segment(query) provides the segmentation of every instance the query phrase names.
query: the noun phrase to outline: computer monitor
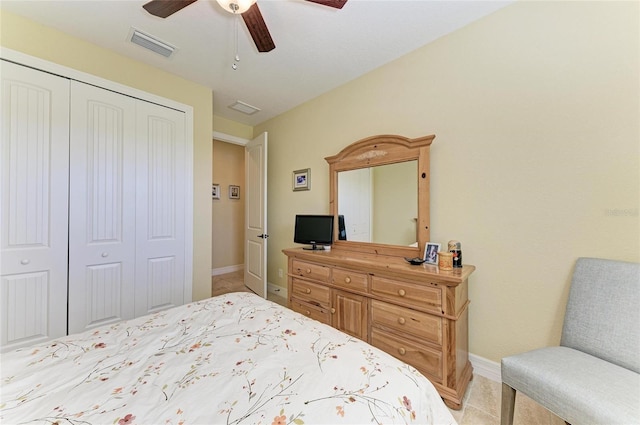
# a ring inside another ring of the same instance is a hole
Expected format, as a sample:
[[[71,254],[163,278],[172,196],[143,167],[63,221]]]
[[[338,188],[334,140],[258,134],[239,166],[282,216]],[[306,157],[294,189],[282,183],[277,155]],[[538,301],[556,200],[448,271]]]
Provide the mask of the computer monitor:
[[[294,231],[294,242],[297,243],[311,245],[303,249],[316,250],[323,250],[325,245],[331,245],[333,240],[334,217],[330,215],[296,215]]]

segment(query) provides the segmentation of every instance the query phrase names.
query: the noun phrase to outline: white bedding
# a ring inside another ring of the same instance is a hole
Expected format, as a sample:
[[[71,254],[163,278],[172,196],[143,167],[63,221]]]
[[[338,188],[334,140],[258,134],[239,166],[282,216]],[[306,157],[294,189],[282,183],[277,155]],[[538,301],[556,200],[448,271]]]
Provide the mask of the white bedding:
[[[0,423],[5,424],[244,424],[385,423],[456,424],[431,383],[414,369],[370,345],[292,311],[248,293],[232,293],[60,339],[47,344],[1,354]]]

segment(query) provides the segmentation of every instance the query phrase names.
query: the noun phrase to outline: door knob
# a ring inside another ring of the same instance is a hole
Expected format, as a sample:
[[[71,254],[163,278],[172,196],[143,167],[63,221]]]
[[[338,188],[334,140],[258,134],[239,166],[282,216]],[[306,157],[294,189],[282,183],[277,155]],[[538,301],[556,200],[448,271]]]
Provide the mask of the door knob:
[[[259,238],[266,239],[270,236],[267,234],[261,234],[257,236]]]

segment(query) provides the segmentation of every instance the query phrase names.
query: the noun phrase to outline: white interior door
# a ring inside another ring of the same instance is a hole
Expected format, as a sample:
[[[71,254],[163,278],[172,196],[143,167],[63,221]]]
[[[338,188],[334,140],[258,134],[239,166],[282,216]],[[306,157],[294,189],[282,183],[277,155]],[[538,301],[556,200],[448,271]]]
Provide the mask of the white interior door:
[[[187,163],[184,113],[179,111],[147,102],[138,101],[136,105],[137,129],[136,184],[136,284],[135,304],[136,317],[182,304],[188,300],[184,300],[185,276],[185,213],[188,208],[186,204],[186,169]]]
[[[1,163],[0,256],[0,348],[5,351],[65,335],[67,322],[67,270],[69,110],[69,80],[0,60],[1,92]]]
[[[69,263],[69,333],[75,333],[106,324],[134,317],[135,241],[135,123],[135,99],[110,91],[74,81],[71,90],[71,139],[69,156],[70,160]]]
[[[245,248],[244,255],[245,259],[244,276],[244,282],[247,287],[263,298],[267,298],[267,240],[268,236],[267,229],[267,133],[265,132],[247,144],[245,152],[245,183],[246,187],[245,214]]]

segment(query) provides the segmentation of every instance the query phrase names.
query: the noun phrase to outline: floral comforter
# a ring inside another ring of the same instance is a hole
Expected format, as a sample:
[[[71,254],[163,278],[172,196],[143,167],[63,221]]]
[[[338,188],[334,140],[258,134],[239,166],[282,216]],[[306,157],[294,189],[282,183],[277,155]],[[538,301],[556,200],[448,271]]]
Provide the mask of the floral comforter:
[[[414,369],[379,350],[334,329],[249,293],[232,293],[52,341],[47,344],[14,351],[1,356],[0,424],[244,424],[385,423],[456,424],[430,382]]]

